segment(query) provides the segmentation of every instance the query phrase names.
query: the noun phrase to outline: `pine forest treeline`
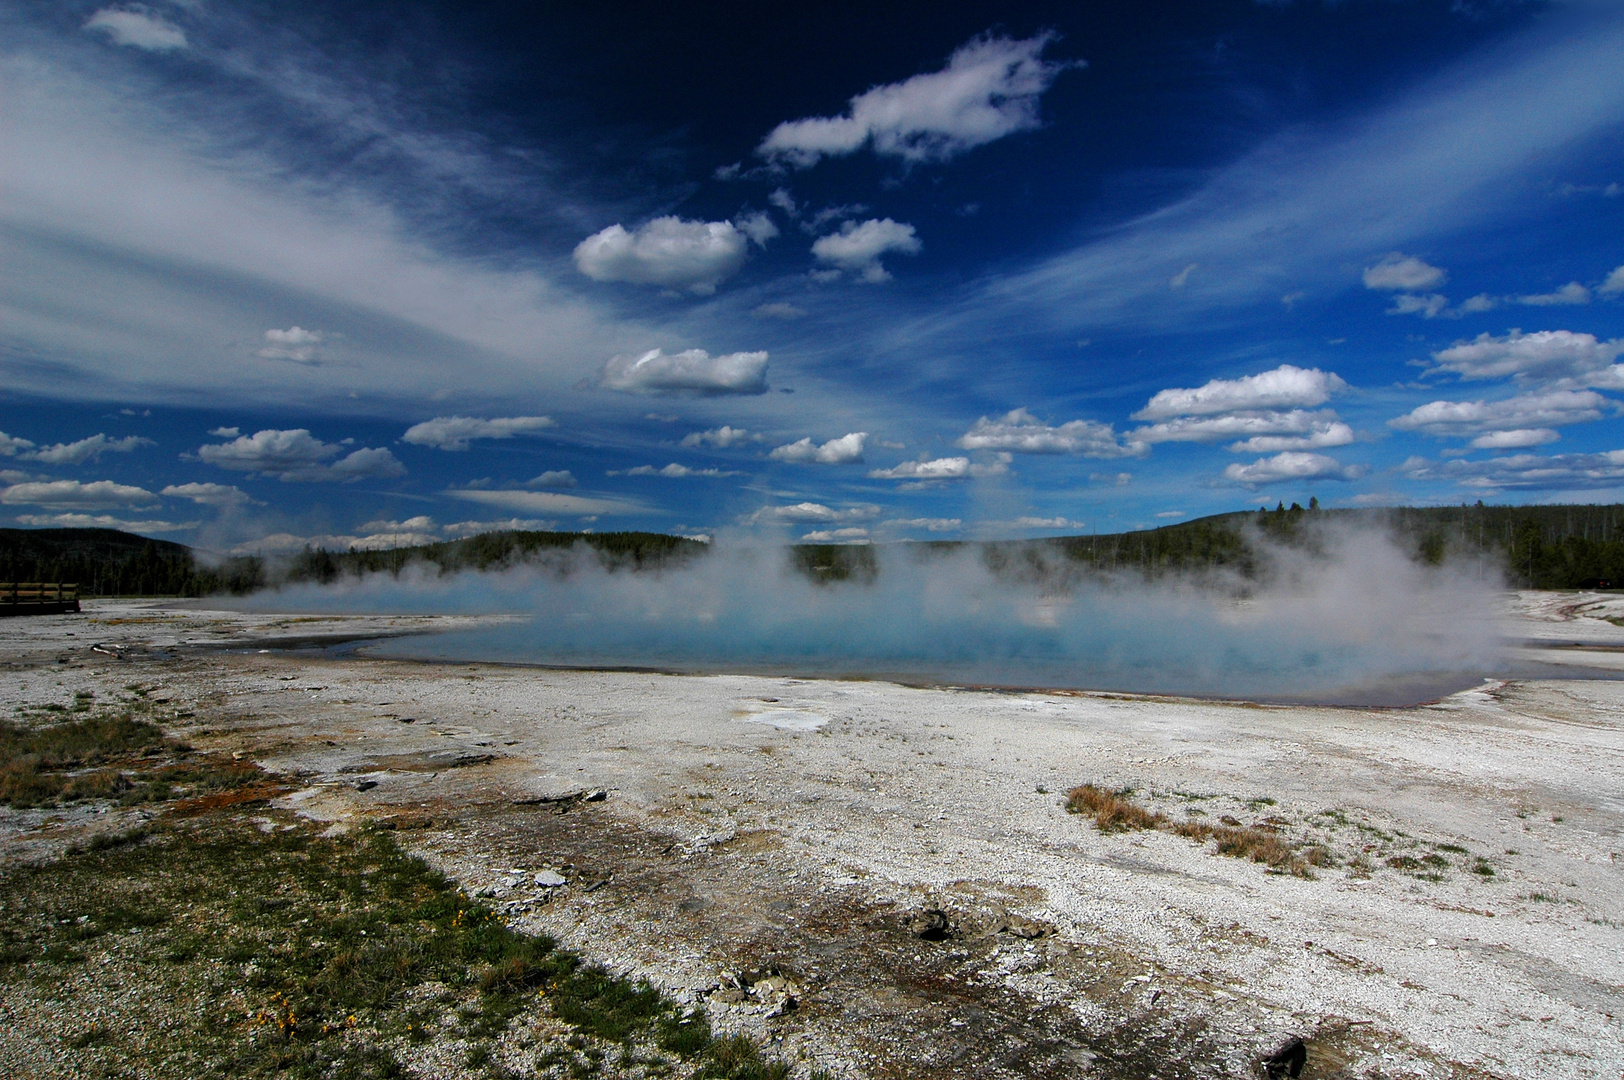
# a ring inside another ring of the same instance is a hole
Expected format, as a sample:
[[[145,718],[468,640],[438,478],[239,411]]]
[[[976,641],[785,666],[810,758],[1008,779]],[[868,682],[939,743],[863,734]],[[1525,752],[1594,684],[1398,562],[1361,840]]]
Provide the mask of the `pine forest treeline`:
[[[1435,564],[1460,557],[1498,562],[1511,586],[1554,589],[1624,585],[1624,505],[1503,506],[1325,509],[1311,504],[1218,515],[1152,530],[975,545],[992,570],[1020,576],[1026,569],[1045,573],[1059,561],[1085,572],[1159,574],[1220,568],[1248,578],[1259,572],[1264,557],[1255,537],[1286,545],[1315,546],[1330,526],[1387,530],[1418,561]],[[647,532],[586,533],[502,531],[428,545],[379,550],[309,548],[286,558],[251,556],[215,558],[178,544],[106,529],[0,529],[0,581],[76,582],[85,596],[242,594],[285,583],[322,583],[373,573],[398,574],[410,567],[441,574],[541,563],[563,568],[562,553],[584,544],[610,569],[644,569],[679,564],[702,555],[709,546],[700,540]],[[797,569],[819,582],[871,581],[879,568],[873,550],[862,546],[796,545],[791,555]],[[966,547],[957,541],[908,545],[922,557]]]

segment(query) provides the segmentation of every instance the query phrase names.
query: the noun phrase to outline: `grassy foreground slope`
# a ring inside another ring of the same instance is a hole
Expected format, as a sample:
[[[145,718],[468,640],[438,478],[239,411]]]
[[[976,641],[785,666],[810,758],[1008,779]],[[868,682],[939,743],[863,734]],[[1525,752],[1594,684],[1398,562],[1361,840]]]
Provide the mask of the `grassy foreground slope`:
[[[80,690],[70,703],[23,709],[0,725],[0,805],[11,812],[84,807],[134,828],[103,828],[55,858],[10,863],[0,875],[0,994],[7,1003],[7,1024],[0,1027],[0,1073],[13,1076],[144,1077],[167,1080],[268,1078],[374,1080],[423,1075],[500,1079],[515,1076],[673,1080],[789,1080],[789,1064],[766,1059],[747,1039],[714,1037],[704,1011],[681,1007],[649,985],[592,965],[543,936],[519,931],[396,841],[399,829],[428,827],[423,817],[385,818],[345,833],[269,804],[295,784],[236,753],[197,750],[167,730],[183,716],[141,684],[131,684],[116,702]]]

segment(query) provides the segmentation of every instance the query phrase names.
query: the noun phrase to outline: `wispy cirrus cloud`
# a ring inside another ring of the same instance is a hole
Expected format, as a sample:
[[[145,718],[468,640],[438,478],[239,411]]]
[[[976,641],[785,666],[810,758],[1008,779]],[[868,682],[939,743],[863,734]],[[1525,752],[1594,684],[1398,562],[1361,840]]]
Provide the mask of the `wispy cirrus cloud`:
[[[105,34],[113,43],[154,52],[165,52],[187,48],[188,43],[184,30],[141,5],[124,6],[112,6],[98,10],[90,16],[84,24],[84,30]]]
[[[1624,44],[1624,19],[1597,12],[1581,32],[1536,34],[1449,70],[1361,122],[1309,135],[1297,130],[1280,135],[1219,172],[1191,195],[1025,270],[988,278],[955,316],[932,326],[934,334],[973,334],[988,319],[1001,328],[1018,324],[1022,314],[1042,318],[1045,328],[1156,327],[1254,303],[1274,304],[1281,294],[1312,287],[1345,288],[1347,264],[1364,265],[1373,246],[1393,248],[1500,216],[1511,207],[1512,189],[1500,181],[1611,128],[1624,110],[1624,72],[1615,61]],[[1203,270],[1182,289],[1168,290],[1169,278],[1194,262]],[[1427,271],[1410,272],[1403,280],[1420,281]]]
[[[521,513],[586,518],[604,515],[620,515],[643,512],[645,508],[636,502],[622,499],[571,495],[554,492],[452,488],[444,493],[452,498]]]

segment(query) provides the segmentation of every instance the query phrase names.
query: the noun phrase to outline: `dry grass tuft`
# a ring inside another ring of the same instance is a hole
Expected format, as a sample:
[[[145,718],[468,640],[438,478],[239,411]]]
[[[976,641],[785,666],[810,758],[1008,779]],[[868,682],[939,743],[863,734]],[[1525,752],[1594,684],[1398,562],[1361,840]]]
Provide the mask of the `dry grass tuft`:
[[[1092,816],[1098,829],[1103,832],[1138,830],[1166,831],[1202,843],[1215,840],[1218,853],[1264,864],[1275,870],[1306,878],[1313,877],[1310,865],[1328,865],[1332,861],[1328,852],[1320,847],[1311,848],[1306,858],[1292,845],[1280,837],[1277,828],[1265,829],[1223,824],[1214,826],[1197,821],[1174,822],[1163,814],[1140,807],[1130,800],[1128,788],[1114,793],[1087,783],[1069,791],[1065,805],[1069,812]]]
[[[1068,794],[1066,805],[1069,812],[1092,815],[1101,832],[1160,829],[1167,826],[1169,820],[1160,813],[1147,811],[1133,803],[1126,796],[1130,793],[1127,789],[1117,792],[1110,792],[1090,784],[1085,784],[1071,790]]]

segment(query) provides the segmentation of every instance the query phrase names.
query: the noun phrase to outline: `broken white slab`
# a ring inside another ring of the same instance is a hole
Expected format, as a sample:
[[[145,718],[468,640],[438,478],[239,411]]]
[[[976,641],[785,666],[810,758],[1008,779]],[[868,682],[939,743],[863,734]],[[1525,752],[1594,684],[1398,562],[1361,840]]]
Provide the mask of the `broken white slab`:
[[[781,730],[808,732],[819,730],[830,722],[830,718],[823,714],[806,709],[792,708],[774,708],[761,711],[742,718],[744,722],[768,725]]]

